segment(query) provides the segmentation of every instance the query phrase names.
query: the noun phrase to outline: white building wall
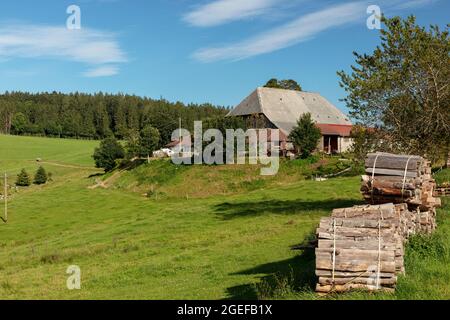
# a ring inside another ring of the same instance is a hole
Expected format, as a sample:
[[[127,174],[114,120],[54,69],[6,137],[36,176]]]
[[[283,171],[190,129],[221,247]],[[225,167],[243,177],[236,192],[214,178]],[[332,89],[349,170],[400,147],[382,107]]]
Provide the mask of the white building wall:
[[[339,143],[340,152],[346,152],[350,150],[353,144],[353,139],[349,137],[339,137],[338,143]]]

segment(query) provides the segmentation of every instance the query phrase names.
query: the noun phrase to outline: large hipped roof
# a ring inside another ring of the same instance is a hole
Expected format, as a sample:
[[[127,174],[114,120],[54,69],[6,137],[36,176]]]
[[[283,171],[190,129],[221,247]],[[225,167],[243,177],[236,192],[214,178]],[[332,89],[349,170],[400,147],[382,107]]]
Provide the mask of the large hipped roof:
[[[230,112],[228,116],[242,116],[256,114],[263,114],[276,126],[287,134],[289,134],[299,118],[306,113],[311,113],[313,120],[319,124],[351,125],[349,118],[327,100],[318,93],[305,92],[289,90],[259,87]]]

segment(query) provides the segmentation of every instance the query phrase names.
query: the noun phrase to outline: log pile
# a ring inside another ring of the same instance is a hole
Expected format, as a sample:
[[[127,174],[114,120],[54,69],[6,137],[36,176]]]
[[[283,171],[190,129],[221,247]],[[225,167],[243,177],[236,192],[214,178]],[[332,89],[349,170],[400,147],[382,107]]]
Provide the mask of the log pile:
[[[408,234],[412,217],[406,205],[384,204],[386,205],[364,206],[334,210],[330,218],[323,218],[317,231],[318,245],[316,252],[316,274],[319,279],[316,289],[318,293],[341,292],[353,289],[382,290],[391,291],[395,288],[398,274],[404,273],[404,263],[403,259],[404,251],[403,243],[405,234]]]
[[[410,236],[419,233],[431,233],[435,227],[435,209],[428,212],[409,211],[407,204],[391,204],[358,206],[333,210],[331,217],[322,218],[317,233],[318,242],[316,250],[316,274],[319,280],[315,290],[320,293],[341,292],[355,289],[394,291],[397,281],[397,275],[405,273],[404,260],[404,244]]]
[[[429,216],[430,227],[434,225],[435,208],[441,206],[441,200],[435,196],[434,192],[436,187],[436,182],[432,177],[431,166],[430,162],[419,156],[408,156],[383,153],[374,153],[367,156],[365,164],[366,170],[366,175],[362,176],[361,191],[366,202],[371,204],[394,203],[407,203],[410,210],[428,213],[422,216]]]

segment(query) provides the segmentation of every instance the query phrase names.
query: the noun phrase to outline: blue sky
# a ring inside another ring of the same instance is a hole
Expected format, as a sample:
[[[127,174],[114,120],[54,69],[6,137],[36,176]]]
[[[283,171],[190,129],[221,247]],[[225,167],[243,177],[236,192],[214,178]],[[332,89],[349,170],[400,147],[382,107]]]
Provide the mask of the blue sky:
[[[177,101],[202,103],[207,102],[220,105],[232,106],[238,103],[254,89],[273,77],[296,79],[306,91],[319,92],[345,112],[345,106],[338,100],[346,95],[339,86],[336,70],[348,70],[353,61],[352,51],[369,52],[379,43],[379,31],[367,29],[367,6],[378,5],[386,16],[415,14],[421,25],[437,24],[443,26],[450,22],[450,0],[381,0],[369,1],[265,0],[51,0],[32,1],[2,1],[0,13],[0,91],[12,90],[43,91],[121,92]],[[66,28],[67,9],[72,4],[81,8],[81,30],[70,30]]]

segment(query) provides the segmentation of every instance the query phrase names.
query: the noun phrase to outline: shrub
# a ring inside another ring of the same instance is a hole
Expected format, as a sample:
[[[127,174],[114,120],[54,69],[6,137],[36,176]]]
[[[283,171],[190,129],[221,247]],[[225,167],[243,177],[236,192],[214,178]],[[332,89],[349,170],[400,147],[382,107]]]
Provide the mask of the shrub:
[[[16,185],[19,186],[26,187],[31,185],[31,180],[29,175],[26,171],[25,169],[21,169],[23,170],[18,174],[16,182]]]

